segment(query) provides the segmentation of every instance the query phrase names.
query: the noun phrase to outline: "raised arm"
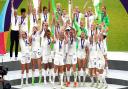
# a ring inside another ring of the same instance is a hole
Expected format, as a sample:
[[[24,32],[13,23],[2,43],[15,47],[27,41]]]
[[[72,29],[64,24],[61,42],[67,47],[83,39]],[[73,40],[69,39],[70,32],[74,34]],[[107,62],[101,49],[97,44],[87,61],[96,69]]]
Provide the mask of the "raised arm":
[[[52,20],[50,24],[51,26],[51,33],[52,37],[54,37],[55,31],[55,21],[54,12],[52,15]]]
[[[14,9],[13,2],[14,4],[14,0],[12,0],[11,3],[11,8]]]
[[[59,34],[55,28],[55,37],[58,41],[59,37]]]
[[[76,20],[75,16],[73,16],[73,24],[77,33],[77,36],[80,36],[81,32],[80,26],[79,25],[77,21]]]
[[[87,44],[85,50],[87,55],[86,56],[87,60],[89,57],[89,42],[87,40]]]
[[[50,0],[48,0],[48,10],[49,14],[50,12],[51,5]]]
[[[11,16],[15,15],[14,14],[14,5],[13,7],[14,0],[12,0],[11,3],[11,9],[12,11]]]
[[[38,13],[42,13],[42,0],[39,0],[38,3]]]
[[[55,25],[55,16],[53,12],[52,14],[52,18],[51,25]]]
[[[31,14],[32,12],[32,1],[30,0],[28,0],[28,14]]]
[[[30,36],[29,39],[29,44],[31,47],[32,43],[32,36]]]
[[[72,10],[71,0],[69,0],[68,5],[69,10],[68,8],[69,14],[69,18],[71,22],[71,10],[72,12],[71,8]]]

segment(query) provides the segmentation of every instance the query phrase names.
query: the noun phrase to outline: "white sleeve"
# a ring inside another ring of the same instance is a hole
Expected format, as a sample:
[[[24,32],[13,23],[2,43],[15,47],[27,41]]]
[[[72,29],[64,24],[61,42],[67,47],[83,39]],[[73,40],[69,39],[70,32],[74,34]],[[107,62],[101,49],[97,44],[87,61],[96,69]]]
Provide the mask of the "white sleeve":
[[[89,44],[87,40],[85,40],[85,44],[84,45],[85,47],[89,47]]]
[[[44,37],[45,31],[44,33],[44,29],[40,34],[41,37]]]
[[[20,47],[22,50],[23,44],[23,39],[21,37],[19,40]]]
[[[21,22],[21,17],[19,15],[18,17],[18,22],[19,26]]]
[[[41,45],[43,49],[44,47],[44,37],[41,37]]]
[[[41,16],[41,21],[43,25],[44,18],[43,16],[45,15],[43,14],[42,12],[40,18]]]
[[[28,16],[26,16],[26,31],[28,36],[29,33],[28,28],[29,30],[28,25]]]
[[[12,23],[14,16],[14,8],[11,8],[11,25],[13,22]]]
[[[55,53],[56,53],[57,41],[56,39],[56,42],[54,44],[54,48],[53,49]]]
[[[21,24],[21,16],[19,16],[19,24]]]
[[[68,12],[69,16],[70,21],[71,19],[71,7],[72,9],[70,0],[69,1],[69,5],[68,3],[69,10],[68,8],[69,14]]]
[[[66,46],[66,53],[68,53],[68,43],[64,46]]]
[[[50,25],[48,28],[50,31],[51,33],[51,30]]]
[[[12,13],[11,11],[11,17],[15,16],[14,15],[14,8],[11,8]]]
[[[48,18],[47,21],[48,19],[48,24],[51,24],[49,22],[50,14],[48,12],[47,16],[48,14]]]
[[[104,44],[102,44],[102,51],[103,55],[107,55],[107,50],[105,48]]]

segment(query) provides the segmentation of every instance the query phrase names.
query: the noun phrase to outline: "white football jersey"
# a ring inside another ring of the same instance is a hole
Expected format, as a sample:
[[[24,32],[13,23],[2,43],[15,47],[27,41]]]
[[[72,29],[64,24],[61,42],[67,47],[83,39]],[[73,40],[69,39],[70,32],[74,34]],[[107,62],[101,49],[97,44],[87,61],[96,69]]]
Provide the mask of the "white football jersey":
[[[85,48],[88,47],[89,47],[89,43],[88,40],[84,39],[83,41],[79,36],[78,39],[78,52],[86,53]]]
[[[50,45],[52,40],[50,39],[52,38],[49,39],[46,37],[42,39],[43,43],[42,45],[43,49],[43,54],[48,55],[52,54],[51,53],[51,49]]]
[[[11,30],[19,31],[20,18],[21,17],[17,15],[15,18],[14,13],[14,8],[12,8],[11,19]]]
[[[24,18],[20,17],[20,31],[24,31],[25,32],[28,34],[28,16],[27,16]]]
[[[69,38],[68,41],[68,54],[71,55],[76,54],[76,39],[73,38]]]
[[[43,46],[44,42],[43,43],[45,32],[44,28],[43,31],[40,32],[41,42],[41,46]],[[50,30],[51,30],[49,26],[48,28]]]
[[[24,53],[29,53],[29,43],[28,39],[24,39],[20,38],[19,41],[21,49],[21,52]]]
[[[54,47],[55,53],[56,54],[63,55],[64,57],[65,49],[64,39],[63,41],[57,40],[56,41],[56,42],[54,46],[56,47]]]
[[[42,22],[46,22],[49,23],[49,13],[46,14],[48,15],[44,15],[44,13],[42,13],[41,16],[41,20]]]
[[[64,27],[66,24],[67,20],[69,20],[69,16],[67,15],[63,15],[61,16],[63,21]]]
[[[30,28],[29,35],[32,35],[33,27],[36,26],[37,26],[38,17],[37,13],[34,17],[33,14],[31,14],[29,15],[30,19]]]
[[[88,37],[94,36],[94,35],[96,32],[96,30],[89,30],[88,33]]]
[[[34,34],[32,34],[32,49],[33,51],[37,51],[40,47],[40,32],[38,31]]]
[[[98,47],[97,49],[97,43],[95,41],[93,44],[89,44],[89,53],[90,51],[89,55],[90,59],[92,59],[97,58],[97,54],[98,50],[97,52]]]
[[[80,22],[83,16],[83,14],[81,13],[77,13],[75,16],[76,20],[80,26]]]
[[[101,52],[103,54],[101,55],[106,55],[107,53],[105,46],[103,41],[97,43],[98,48],[98,52]]]

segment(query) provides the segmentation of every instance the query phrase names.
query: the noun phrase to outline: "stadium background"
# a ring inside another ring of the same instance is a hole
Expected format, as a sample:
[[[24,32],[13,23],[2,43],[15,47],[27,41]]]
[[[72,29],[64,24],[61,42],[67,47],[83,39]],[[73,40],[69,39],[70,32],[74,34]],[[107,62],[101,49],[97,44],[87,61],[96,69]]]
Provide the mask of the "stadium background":
[[[128,51],[128,43],[127,39],[128,35],[128,17],[127,13],[121,3],[120,0],[103,0],[106,7],[107,7],[107,11],[110,21],[109,31],[108,40],[108,50],[111,51]],[[9,49],[10,45],[9,46],[10,42],[10,32],[9,34],[10,29],[6,29],[5,31],[4,29],[4,38],[0,37],[1,38],[0,42],[3,38],[4,40],[5,49],[7,50],[8,53]],[[73,7],[77,5],[78,6],[79,6],[81,12],[84,12],[83,6],[84,7],[85,0],[72,0],[73,2]],[[60,2],[62,6],[62,8],[64,8],[68,9],[68,0],[55,0],[56,3]],[[20,9],[23,7],[28,8],[27,5],[27,0],[22,0],[22,1],[19,7],[18,8],[18,13],[20,16]],[[2,12],[4,6],[8,0],[0,0],[0,14],[1,16]],[[93,5],[92,0],[87,0],[87,4],[86,9],[89,5],[90,6],[93,8]],[[47,6],[48,4],[48,0],[42,0],[42,6]],[[52,11],[52,6],[51,8],[51,13]],[[8,11],[7,13],[9,13]],[[0,20],[1,22],[1,18]]]

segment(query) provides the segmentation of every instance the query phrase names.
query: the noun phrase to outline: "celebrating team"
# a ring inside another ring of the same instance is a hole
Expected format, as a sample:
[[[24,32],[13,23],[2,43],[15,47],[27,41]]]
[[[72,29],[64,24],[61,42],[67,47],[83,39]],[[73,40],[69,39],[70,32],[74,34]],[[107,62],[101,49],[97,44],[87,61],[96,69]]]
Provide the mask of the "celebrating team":
[[[94,14],[91,7],[89,7],[84,13],[81,13],[78,6],[76,6],[74,10],[72,10],[71,9],[71,0],[69,0],[69,12],[67,15],[66,9],[62,9],[60,2],[56,4],[56,8],[54,8],[54,0],[51,1],[52,3],[53,12],[52,15],[50,13],[50,0],[48,2],[48,8],[44,6],[42,11],[42,7],[41,5],[42,1],[40,0],[38,1],[39,5],[38,9],[32,7],[32,0],[28,0],[28,14],[26,13],[26,9],[24,8],[21,9],[21,16],[17,16],[17,10],[14,9],[13,4],[14,0],[12,0],[12,4],[11,27],[11,37],[17,42],[18,42],[17,38],[19,38],[19,41],[22,55],[21,60],[22,75],[21,78],[21,85],[23,85],[24,72],[26,69],[26,84],[28,84],[28,80],[29,66],[30,62],[32,65],[32,85],[34,85],[35,81],[36,74],[35,70],[36,64],[38,64],[39,76],[39,83],[43,82],[42,81],[42,74],[44,78],[44,84],[47,84],[47,82],[54,84],[55,80],[55,77],[58,76],[62,89],[65,83],[67,88],[68,86],[69,88],[71,79],[70,78],[73,74],[74,82],[74,87],[87,85],[86,84],[86,77],[89,76],[91,80],[91,85],[92,87],[96,86],[98,88],[103,88],[103,87],[107,88],[107,84],[105,78],[106,74],[107,62],[107,51],[106,40],[108,32],[108,27],[109,21],[108,16],[106,12],[106,7],[104,6],[103,5],[100,11],[99,5],[95,4],[100,0],[93,0],[95,9],[95,13]],[[49,75],[49,81],[45,78]],[[96,84],[95,86],[94,80],[96,80]],[[50,15],[53,18],[51,19],[50,20]],[[43,71],[42,68],[42,63],[43,65]],[[72,11],[72,15],[71,16],[71,11]],[[30,23],[30,27],[29,25],[28,23]]]

